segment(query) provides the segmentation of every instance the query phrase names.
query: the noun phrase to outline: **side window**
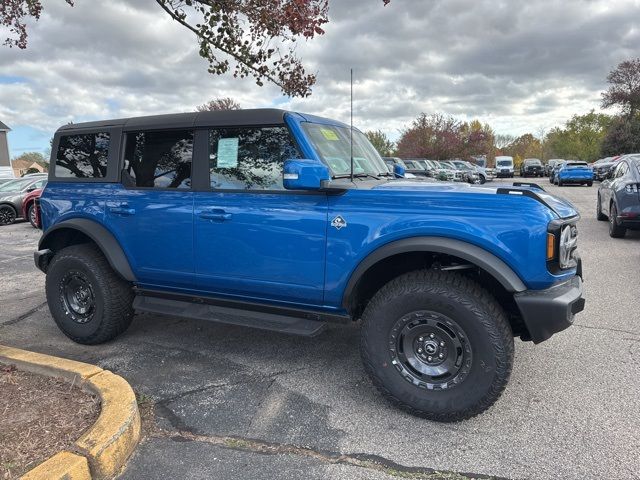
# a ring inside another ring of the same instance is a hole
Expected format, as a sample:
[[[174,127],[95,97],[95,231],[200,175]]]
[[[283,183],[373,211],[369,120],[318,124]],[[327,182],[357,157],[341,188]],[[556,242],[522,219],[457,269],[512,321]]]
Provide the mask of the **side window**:
[[[107,173],[107,162],[110,139],[109,133],[105,132],[98,133],[71,135],[61,135],[57,153],[54,173],[57,178],[104,178]]]
[[[628,170],[627,165],[625,162],[621,162],[618,167],[618,169],[616,173],[615,178],[620,178],[624,176],[627,172]]]
[[[282,180],[284,160],[292,158],[301,158],[298,150],[286,126],[268,127],[215,128],[209,131],[209,157],[210,185],[214,189],[269,190],[283,190]]]
[[[176,130],[174,131],[152,131],[130,132],[126,134],[125,161],[123,173],[123,182],[129,186],[144,187],[187,189],[191,188],[191,169],[193,153],[193,130]]]

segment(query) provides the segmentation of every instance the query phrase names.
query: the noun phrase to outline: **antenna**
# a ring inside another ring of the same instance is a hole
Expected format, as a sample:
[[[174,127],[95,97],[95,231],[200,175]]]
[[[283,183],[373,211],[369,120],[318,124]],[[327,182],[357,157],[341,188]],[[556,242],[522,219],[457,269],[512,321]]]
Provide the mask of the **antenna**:
[[[351,67],[350,72],[350,178],[352,183],[354,180],[354,171],[353,148],[353,70]]]

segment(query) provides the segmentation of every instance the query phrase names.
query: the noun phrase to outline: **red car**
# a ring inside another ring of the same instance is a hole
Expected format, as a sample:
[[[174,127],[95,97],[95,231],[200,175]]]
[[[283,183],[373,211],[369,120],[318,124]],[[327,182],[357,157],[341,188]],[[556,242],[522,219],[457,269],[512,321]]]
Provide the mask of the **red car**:
[[[29,221],[34,228],[40,228],[40,220],[39,209],[37,208],[35,200],[41,196],[43,189],[42,189],[37,189],[30,192],[24,197],[22,205],[22,217],[29,220]]]

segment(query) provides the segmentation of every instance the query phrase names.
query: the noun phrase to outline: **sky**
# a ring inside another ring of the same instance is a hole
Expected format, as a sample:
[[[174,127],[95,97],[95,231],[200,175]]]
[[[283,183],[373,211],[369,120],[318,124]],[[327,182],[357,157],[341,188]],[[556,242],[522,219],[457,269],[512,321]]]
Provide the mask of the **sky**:
[[[207,73],[207,62],[199,57],[194,36],[163,13],[154,0],[76,0],[73,9],[62,0],[43,0],[44,12],[39,22],[31,24],[28,50],[0,46],[0,120],[12,128],[8,138],[12,157],[27,151],[47,152],[52,134],[61,125],[72,122],[189,111],[213,98],[231,96],[245,108],[278,107],[349,121],[349,69],[354,68],[354,124],[362,130],[382,130],[394,140],[421,112],[450,114],[462,120],[477,118],[490,124],[498,133],[517,135],[529,132],[539,134],[563,123],[573,115],[599,109],[601,92],[606,88],[606,75],[621,61],[638,56],[640,41],[640,0],[474,0],[394,0],[384,8],[381,0],[329,0],[329,20],[323,36],[299,44],[297,51],[308,71],[317,73],[317,82],[309,99],[285,98],[274,85],[257,86],[251,79],[234,79],[231,74],[217,76]],[[8,36],[0,29],[0,39]]]

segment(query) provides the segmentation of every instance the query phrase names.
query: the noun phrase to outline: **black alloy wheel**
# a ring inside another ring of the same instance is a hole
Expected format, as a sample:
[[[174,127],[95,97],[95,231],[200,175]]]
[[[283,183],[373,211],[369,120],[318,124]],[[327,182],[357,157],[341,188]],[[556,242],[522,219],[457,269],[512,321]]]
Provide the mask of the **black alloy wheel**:
[[[14,223],[16,219],[16,212],[11,206],[7,205],[2,205],[4,206],[0,206],[0,225],[9,225]]]

